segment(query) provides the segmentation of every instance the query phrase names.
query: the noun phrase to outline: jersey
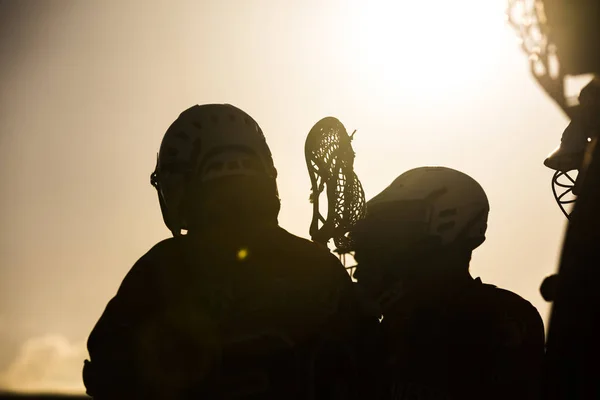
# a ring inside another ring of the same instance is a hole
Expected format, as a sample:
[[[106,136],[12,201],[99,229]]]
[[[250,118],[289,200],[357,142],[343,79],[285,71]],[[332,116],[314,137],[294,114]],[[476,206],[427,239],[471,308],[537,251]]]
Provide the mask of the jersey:
[[[426,293],[420,293],[418,298],[408,296],[395,302],[385,314],[381,326],[381,331],[385,357],[382,361],[382,377],[386,394],[382,397],[395,400],[504,399],[537,399],[541,387],[540,377],[544,352],[544,328],[540,315],[531,304],[514,293],[482,283],[480,279],[474,279],[459,287],[449,289],[447,295],[437,295],[431,301]]]
[[[114,298],[110,301],[87,341],[90,358],[84,366],[84,380],[88,393],[96,398],[185,398],[207,396],[214,398],[334,398],[350,388],[347,381],[356,371],[356,351],[360,346],[362,328],[377,322],[360,311],[350,278],[337,258],[326,249],[291,234],[279,227],[261,227],[243,233],[185,236],[168,239],[155,246],[137,262],[127,275]]]

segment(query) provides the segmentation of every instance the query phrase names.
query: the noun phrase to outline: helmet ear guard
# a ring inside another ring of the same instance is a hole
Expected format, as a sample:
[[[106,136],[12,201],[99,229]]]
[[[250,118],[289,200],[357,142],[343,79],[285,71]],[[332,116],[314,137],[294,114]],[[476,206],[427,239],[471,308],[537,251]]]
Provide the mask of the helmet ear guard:
[[[178,218],[174,218],[173,211],[169,209],[162,190],[161,188],[158,167],[158,161],[157,165],[152,173],[150,177],[150,182],[152,186],[156,189],[163,219],[164,223],[171,232],[174,237],[181,236],[181,232],[182,228],[177,226],[178,225],[174,222],[180,219]]]

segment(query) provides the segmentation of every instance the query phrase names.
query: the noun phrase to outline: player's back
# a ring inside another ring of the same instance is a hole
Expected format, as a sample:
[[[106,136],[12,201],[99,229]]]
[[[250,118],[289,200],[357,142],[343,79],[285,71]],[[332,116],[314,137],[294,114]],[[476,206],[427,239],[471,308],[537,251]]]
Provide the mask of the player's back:
[[[352,333],[359,322],[353,302],[351,282],[340,263],[328,250],[273,226],[233,232],[217,232],[171,238],[158,244],[136,263],[93,331],[88,344],[92,364],[100,366],[110,364],[123,369],[126,376],[140,362],[111,362],[111,352],[135,352],[141,342],[146,342],[146,348],[159,348],[169,341],[173,347],[167,353],[180,355],[170,361],[175,367],[158,366],[156,371],[144,375],[162,379],[161,374],[186,374],[190,371],[210,375],[211,386],[199,385],[202,391],[218,391],[231,398],[291,398],[290,390],[296,391],[297,398],[306,398],[313,389],[309,370],[320,341],[328,343],[326,347],[334,358],[341,354],[341,347],[352,346]],[[167,337],[153,336],[149,331],[168,332]],[[347,360],[339,363],[340,373],[350,365]],[[336,352],[330,344],[338,340],[340,351]],[[119,329],[124,323],[130,327],[126,330]],[[122,361],[128,361],[127,357],[117,356]],[[146,369],[153,364],[145,361]]]
[[[383,318],[382,331],[389,358],[384,366],[390,386],[390,397],[397,399],[535,399],[539,388],[539,376],[544,349],[544,334],[542,321],[537,311],[531,304],[514,293],[481,283],[478,278],[460,287],[453,288],[447,295],[435,296],[429,302],[426,293],[419,294],[419,299],[402,299]]]

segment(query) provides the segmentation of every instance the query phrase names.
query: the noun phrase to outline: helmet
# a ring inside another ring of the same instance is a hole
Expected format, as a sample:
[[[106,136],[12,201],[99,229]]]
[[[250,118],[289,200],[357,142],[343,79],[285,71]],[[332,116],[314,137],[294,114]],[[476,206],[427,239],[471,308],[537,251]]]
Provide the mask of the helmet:
[[[573,108],[573,115],[572,120],[563,133],[560,145],[544,160],[544,165],[551,169],[564,172],[566,171],[579,169],[583,160],[583,156],[591,138],[596,136],[600,127],[600,120],[598,116],[600,112],[600,80],[592,79],[582,90],[579,96],[579,105]]]
[[[549,168],[557,171],[561,171],[565,172],[579,169],[582,162],[584,153],[588,143],[588,136],[584,126],[577,120],[571,121],[563,133],[560,144],[544,161],[544,165]]]
[[[569,217],[569,212],[565,209],[565,205],[575,203],[579,179],[578,173],[584,162],[585,155],[593,139],[597,137],[600,126],[599,112],[600,108],[600,81],[594,79],[587,85],[582,90],[579,96],[579,105],[572,110],[572,120],[563,133],[560,145],[545,159],[544,166],[556,171],[552,179],[552,186],[554,197],[565,216]]]
[[[582,163],[588,143],[588,138],[585,130],[579,120],[573,119],[563,133],[560,145],[544,160],[544,165],[549,168],[555,171],[552,180],[552,189],[554,197],[563,214],[568,218],[570,214],[566,207],[568,204],[572,204],[576,201],[574,190],[578,175],[578,171]]]
[[[418,244],[446,246],[454,244],[460,244],[472,250],[480,245],[485,239],[489,206],[487,197],[483,189],[474,179],[459,171],[444,167],[422,167],[407,171],[395,179],[392,184],[368,202],[366,218],[358,223],[352,235],[357,245],[379,242],[379,246],[387,246],[398,251],[419,249]]]
[[[151,183],[157,190],[164,222],[174,235],[179,235],[183,229],[188,229],[188,222],[182,210],[182,205],[192,181],[202,187],[207,182],[230,176],[242,175],[267,177],[272,182],[277,196],[276,183],[277,172],[274,166],[271,153],[261,129],[253,118],[243,111],[229,104],[207,104],[194,106],[186,110],[174,121],[165,134],[160,147],[155,171],[151,174]]]

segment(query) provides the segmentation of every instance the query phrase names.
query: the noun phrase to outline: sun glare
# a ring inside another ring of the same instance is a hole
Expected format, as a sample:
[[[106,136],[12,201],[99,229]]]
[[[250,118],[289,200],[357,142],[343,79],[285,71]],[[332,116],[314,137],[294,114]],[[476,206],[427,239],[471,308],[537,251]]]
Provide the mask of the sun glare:
[[[466,0],[455,2],[444,0],[429,1],[377,1],[353,3],[348,9],[352,23],[349,52],[354,55],[353,62],[360,75],[370,80],[372,85],[395,91],[411,98],[434,95],[445,97],[449,94],[453,95],[468,85],[477,84],[489,71],[498,41],[505,39],[506,25],[504,18],[504,0]]]

